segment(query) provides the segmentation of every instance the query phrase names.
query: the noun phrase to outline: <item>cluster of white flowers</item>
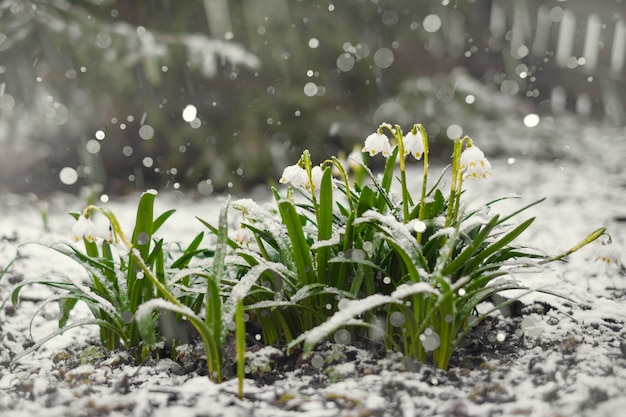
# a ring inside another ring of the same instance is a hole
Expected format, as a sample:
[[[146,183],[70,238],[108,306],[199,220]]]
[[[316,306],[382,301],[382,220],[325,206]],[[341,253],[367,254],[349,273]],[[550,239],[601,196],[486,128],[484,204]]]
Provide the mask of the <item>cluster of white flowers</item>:
[[[388,137],[381,133],[378,132],[370,134],[366,139],[362,152],[368,152],[370,156],[374,156],[380,153],[386,158],[390,156],[392,148]],[[418,129],[417,133],[410,132],[403,137],[404,156],[410,153],[417,159],[420,160],[424,152],[424,145],[423,138],[420,131]]]
[[[312,181],[314,189],[319,189],[322,180],[323,172],[320,166],[316,166],[311,169],[311,179],[310,182],[306,170],[297,164],[286,167],[283,172],[282,176],[279,181],[281,184],[285,184],[289,183],[293,186],[308,189],[310,189]]]
[[[421,159],[424,152],[424,141],[421,133],[418,129],[417,133],[409,132],[406,136],[405,134],[403,142],[404,148],[404,154],[407,155],[410,153],[418,160]]]
[[[491,164],[485,157],[483,152],[476,146],[470,144],[462,153],[460,159],[460,168],[463,173],[464,171],[464,178],[486,178],[491,175]]]
[[[486,178],[491,175],[491,164],[485,157],[483,152],[468,139],[469,143],[466,149],[461,153],[459,169],[463,172],[463,178]],[[323,173],[321,167],[316,166],[311,169],[311,178],[307,175],[307,171],[301,165],[297,164],[286,167],[279,181],[283,184],[290,184],[296,187],[310,189],[312,184],[315,189],[319,189]],[[366,138],[361,152],[367,152],[371,157],[381,153],[386,159],[391,155],[393,148],[387,135],[381,133],[384,128],[393,131],[393,127],[387,123],[382,123],[376,132],[371,134]],[[424,138],[421,130],[415,127],[402,137],[402,142],[404,157],[411,153],[415,159],[420,160],[425,152]],[[354,163],[360,160],[353,151],[348,159]]]
[[[388,137],[381,133],[376,132],[371,134],[366,138],[364,146],[362,150],[364,152],[368,152],[370,156],[374,156],[380,152],[385,157],[389,157],[391,153],[391,148]]]

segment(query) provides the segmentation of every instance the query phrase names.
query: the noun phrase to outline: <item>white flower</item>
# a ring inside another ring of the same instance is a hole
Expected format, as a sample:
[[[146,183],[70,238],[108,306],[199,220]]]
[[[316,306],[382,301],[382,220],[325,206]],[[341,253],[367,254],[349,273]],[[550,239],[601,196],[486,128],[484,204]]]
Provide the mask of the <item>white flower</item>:
[[[616,245],[611,244],[607,244],[601,246],[597,253],[595,260],[601,262],[605,263],[610,266],[621,267],[622,263],[620,257],[620,251]]]
[[[364,152],[369,152],[370,156],[374,156],[381,152],[384,157],[388,157],[391,152],[391,147],[389,141],[386,135],[379,133],[372,133],[366,138],[364,146],[362,150]]]
[[[476,146],[470,146],[462,152],[460,159],[460,168],[463,173],[464,171],[464,178],[487,178],[491,173],[491,166],[489,162],[485,157],[483,152]]]
[[[320,166],[316,166],[311,169],[311,178],[313,185],[317,191],[320,189],[323,175],[323,172]],[[309,188],[309,184],[307,181],[307,187],[305,188]]]
[[[88,218],[81,214],[72,229],[73,240],[76,242],[84,238],[90,242],[94,242],[96,233],[96,227],[92,220]]]
[[[245,245],[247,246],[251,240],[253,236],[252,232],[248,229],[242,226],[236,233],[234,237],[234,240],[241,245]]]
[[[424,152],[424,144],[422,135],[419,129],[415,135],[412,131],[405,136],[403,140],[404,150],[404,154],[407,155],[410,153],[418,160],[421,159]]]
[[[306,187],[308,180],[307,174],[305,169],[296,164],[285,168],[279,182],[283,184],[290,183],[294,186],[299,187]]]

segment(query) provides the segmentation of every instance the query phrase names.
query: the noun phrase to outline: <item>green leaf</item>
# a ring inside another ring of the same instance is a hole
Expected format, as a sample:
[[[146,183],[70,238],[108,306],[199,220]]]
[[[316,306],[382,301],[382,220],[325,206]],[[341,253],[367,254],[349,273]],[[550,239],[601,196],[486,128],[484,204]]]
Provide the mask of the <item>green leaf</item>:
[[[157,314],[151,313],[153,314],[145,314],[139,315],[136,319],[138,329],[144,344],[148,346],[151,350],[154,349],[157,343],[156,329],[156,325],[158,318]]]
[[[469,261],[466,264],[463,269],[464,274],[468,275],[472,273],[486,258],[504,248],[508,244],[514,240],[532,224],[535,219],[534,217],[522,223],[495,242],[491,244],[481,251]]]
[[[324,171],[320,188],[320,200],[317,220],[318,232],[318,240],[322,241],[330,239],[332,235],[333,215],[332,175],[330,167],[327,167]],[[330,248],[326,247],[322,247],[316,251],[317,267],[317,282],[322,283],[326,282],[327,266],[328,260],[330,256]]]
[[[374,205],[377,210],[381,213],[386,213],[385,206],[391,210],[394,210],[394,205],[388,195],[389,193],[393,178],[395,167],[395,161],[397,157],[398,149],[396,146],[391,155],[387,160],[383,176],[382,182],[378,181],[377,177],[372,172],[366,164],[359,163],[362,168],[367,172],[372,182],[379,192],[378,197]]]
[[[362,216],[364,212],[373,208],[374,207],[376,194],[372,188],[368,186],[365,186],[359,196],[357,206],[356,217]]]
[[[146,260],[146,264],[150,267],[155,269],[155,275],[163,284],[165,275],[164,266],[163,239],[160,239],[154,243],[156,244]]]
[[[462,267],[463,267],[472,255],[479,250],[483,243],[498,223],[498,216],[494,216],[487,224],[483,225],[479,232],[472,240],[470,244],[465,247],[465,249],[443,268],[442,274],[450,276],[457,272]]]
[[[102,244],[102,262],[106,267],[102,270],[108,281],[114,285],[116,292],[120,293],[119,292],[119,288],[115,271],[115,262],[111,248],[110,243],[105,240]]]
[[[163,213],[154,220],[152,226],[152,233],[154,234],[167,220],[172,215],[177,211],[174,208]]]
[[[433,200],[428,202],[424,204],[424,214],[423,219],[426,220],[435,218],[439,216],[445,212],[446,207],[446,203],[445,198],[440,189],[436,189],[434,195]],[[410,213],[410,218],[413,219],[418,218],[419,215],[420,205],[416,205],[411,214]]]
[[[212,233],[217,236],[219,232],[218,228],[215,227],[206,221],[198,217],[196,217],[197,220],[201,222],[204,226],[208,228],[211,232]],[[233,240],[228,238],[227,242],[229,246],[233,249],[237,249],[239,248],[239,244]]]
[[[308,243],[307,243],[299,216],[296,211],[293,203],[287,200],[279,200],[278,205],[282,221],[287,229],[288,234],[291,244],[291,249],[298,273],[299,277],[306,284],[315,282],[314,272]]]
[[[219,214],[218,227],[217,242],[211,270],[211,274],[207,282],[205,322],[209,327],[214,337],[220,338],[224,342],[226,336],[225,329],[222,329],[222,303],[220,293],[220,282],[225,270],[225,260],[228,248],[227,242],[228,240],[228,220],[227,215],[230,202],[229,198],[221,209]],[[214,343],[219,343],[216,339]]]
[[[58,301],[59,306],[60,310],[60,315],[58,324],[59,328],[64,328],[69,320],[70,314],[73,309],[78,302],[78,298],[63,298]]]
[[[172,263],[171,268],[176,269],[180,269],[184,268],[188,266],[191,259],[205,251],[198,249],[204,237],[204,232],[200,232],[187,247],[182,255]]]
[[[133,246],[138,249],[141,256],[144,260],[147,260],[149,254],[149,250],[154,228],[153,218],[155,194],[151,192],[144,192],[141,197],[138,206],[135,223],[135,227],[133,232],[132,241]]]

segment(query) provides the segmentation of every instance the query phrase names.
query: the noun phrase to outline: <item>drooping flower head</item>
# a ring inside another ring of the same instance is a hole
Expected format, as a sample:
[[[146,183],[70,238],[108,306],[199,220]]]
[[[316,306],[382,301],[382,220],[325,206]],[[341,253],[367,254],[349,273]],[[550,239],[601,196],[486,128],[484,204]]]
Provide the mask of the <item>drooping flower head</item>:
[[[377,132],[369,135],[366,139],[362,151],[367,152],[371,155],[369,156],[374,156],[380,152],[385,157],[389,157],[391,153],[391,146],[388,137],[381,133]]]
[[[314,166],[311,170],[311,182],[313,183],[313,187],[317,190],[320,190],[323,174],[323,172],[320,166]],[[307,180],[306,187],[308,190],[311,186]]]
[[[464,173],[463,178],[486,178],[491,175],[491,166],[489,161],[485,158],[484,153],[476,146],[471,144],[461,153],[460,160],[460,170]]]
[[[308,179],[307,175],[306,170],[297,164],[286,167],[284,170],[282,176],[279,181],[282,185],[283,184],[289,183],[296,187],[300,187],[305,188],[308,183]]]
[[[306,169],[297,164],[285,168],[279,182],[283,184],[290,183],[292,186],[302,188],[309,190],[311,189],[311,182],[316,191],[320,188],[323,175],[323,169],[319,166],[314,166],[311,170],[311,177],[310,181]]]
[[[410,152],[417,160],[421,159],[424,152],[424,143],[422,135],[419,129],[414,134],[412,129],[403,139],[404,153],[407,156]]]
[[[74,242],[77,242],[83,238],[90,242],[94,242],[96,237],[96,227],[92,220],[81,214],[72,228],[72,234]]]
[[[601,262],[614,267],[624,267],[620,258],[620,252],[618,248],[615,244],[606,244],[601,246],[596,255],[595,259],[597,262]]]
[[[242,225],[236,233],[234,237],[234,240],[241,245],[247,246],[250,242],[252,240],[253,236],[252,232],[247,228]]]

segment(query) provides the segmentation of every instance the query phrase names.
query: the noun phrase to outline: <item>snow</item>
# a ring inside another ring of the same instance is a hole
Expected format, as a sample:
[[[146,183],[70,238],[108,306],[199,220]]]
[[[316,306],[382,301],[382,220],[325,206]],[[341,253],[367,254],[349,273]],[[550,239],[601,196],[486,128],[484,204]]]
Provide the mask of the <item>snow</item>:
[[[520,284],[532,288],[547,286],[575,301],[534,292],[521,299],[529,312],[523,319],[496,314],[486,322],[485,335],[469,336],[471,345],[462,347],[448,371],[403,360],[397,352],[379,356],[361,346],[320,344],[312,353],[322,356],[324,364],[318,368],[308,359],[298,357],[291,366],[275,374],[276,380],[246,378],[243,400],[237,397],[237,380],[229,379],[219,386],[191,369],[180,374],[181,365],[167,358],[140,365],[133,364],[123,352],[104,352],[105,358],[80,364],[81,353],[96,344],[97,329],[92,326],[69,330],[9,369],[10,358],[32,344],[28,330],[29,321],[43,300],[54,294],[51,289],[35,285],[24,288],[20,309],[14,310],[7,299],[17,280],[67,275],[80,282],[86,275],[73,261],[39,245],[19,246],[25,242],[68,242],[74,220],[65,213],[83,209],[85,200],[63,194],[48,198],[49,231],[45,230],[37,206],[27,196],[1,195],[0,204],[0,268],[6,267],[19,252],[20,256],[0,281],[0,413],[3,417],[48,416],[166,417],[171,415],[254,416],[261,417],[292,416],[312,417],[362,415],[399,416],[425,415],[438,416],[451,415],[618,416],[626,406],[626,278],[617,266],[595,261],[606,237],[557,263],[524,274],[516,271],[515,278]],[[539,198],[548,197],[545,202],[529,209],[525,216],[538,216],[534,224],[522,235],[523,243],[555,255],[569,248],[597,227],[606,226],[611,236],[613,252],[625,259],[626,218],[626,183],[622,159],[626,152],[624,130],[569,121],[558,125],[554,135],[569,135],[566,150],[555,161],[512,153],[490,159],[493,175],[486,181],[467,181],[467,192],[476,206],[500,196],[518,194],[524,198],[502,201],[492,207],[491,213],[508,213]],[[188,243],[202,228],[195,215],[214,223],[224,199],[218,196],[194,200],[179,193],[158,193],[155,214],[172,207],[178,210],[159,232],[164,238]],[[56,330],[58,309],[49,303],[33,322],[33,335],[36,341]],[[130,196],[106,202],[126,229],[133,221],[139,196]],[[286,357],[274,357],[269,349],[260,357],[283,364]],[[78,306],[73,320],[89,317],[85,306]],[[533,150],[535,146],[521,140],[516,146]],[[475,138],[488,157],[490,146]],[[545,135],[548,129],[541,122],[535,130]],[[496,339],[495,334],[505,334],[503,342]]]

